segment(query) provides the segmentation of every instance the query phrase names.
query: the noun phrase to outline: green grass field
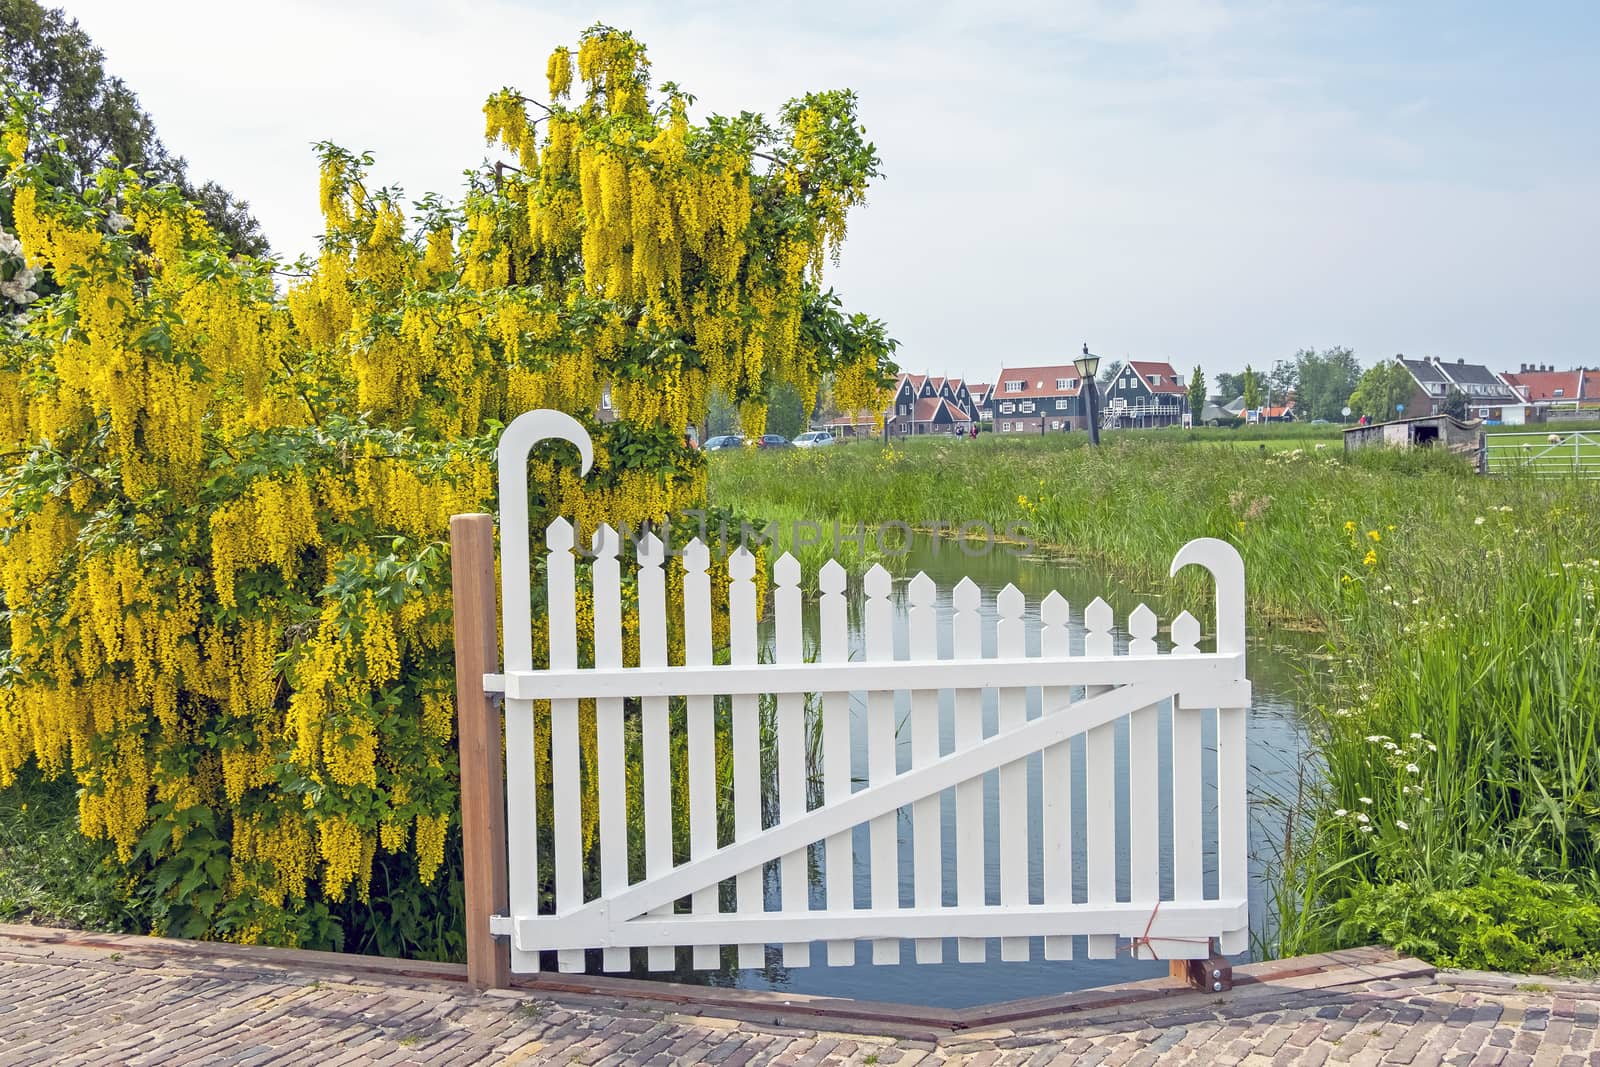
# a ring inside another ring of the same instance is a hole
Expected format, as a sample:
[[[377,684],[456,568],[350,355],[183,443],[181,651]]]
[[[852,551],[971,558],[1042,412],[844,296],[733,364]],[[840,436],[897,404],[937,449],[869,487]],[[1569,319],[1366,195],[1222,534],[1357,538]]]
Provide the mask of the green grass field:
[[[1306,705],[1320,779],[1292,820],[1277,888],[1280,952],[1297,953],[1381,940],[1440,961],[1465,966],[1579,970],[1600,966],[1600,923],[1584,926],[1600,905],[1600,552],[1600,492],[1573,478],[1499,478],[1476,475],[1467,462],[1430,451],[1366,451],[1346,457],[1337,441],[1271,434],[1253,442],[1224,430],[1109,434],[1101,449],[1087,448],[1082,435],[854,445],[817,451],[710,456],[712,503],[755,515],[919,524],[1024,521],[1039,543],[1107,565],[1141,589],[1164,583],[1172,551],[1194,536],[1224,537],[1244,555],[1255,627],[1275,619],[1321,630],[1328,658],[1306,663]],[[1176,595],[1202,617],[1207,593],[1200,578],[1184,577]]]

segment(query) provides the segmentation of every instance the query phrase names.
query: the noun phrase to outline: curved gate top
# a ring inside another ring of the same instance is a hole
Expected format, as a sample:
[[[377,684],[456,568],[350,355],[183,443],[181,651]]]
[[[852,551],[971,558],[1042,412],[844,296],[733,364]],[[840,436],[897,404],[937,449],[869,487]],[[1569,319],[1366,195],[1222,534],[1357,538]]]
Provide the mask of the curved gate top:
[[[1127,642],[1118,648],[1112,608],[1098,597],[1078,613],[1056,592],[1031,607],[1013,585],[994,597],[992,654],[986,654],[983,592],[968,578],[953,587],[945,608],[933,581],[920,573],[898,594],[882,566],[863,575],[860,636],[852,640],[845,569],[831,560],[818,573],[820,633],[812,660],[803,656],[801,565],[786,553],[771,565],[771,661],[758,662],[756,556],[742,546],[727,557],[726,604],[713,605],[710,546],[691,540],[675,568],[654,533],[624,540],[607,526],[592,532],[587,579],[580,588],[573,525],[559,517],[541,532],[548,661],[536,667],[526,459],[536,441],[554,437],[576,444],[587,472],[592,450],[581,424],[561,413],[536,410],[512,422],[499,445],[504,669],[496,671],[489,517],[456,517],[458,665],[472,980],[503,985],[504,957],[488,939],[507,938],[512,971],[537,971],[547,951],[561,970],[583,970],[586,950],[601,949],[603,970],[629,970],[636,948],[650,970],[721,965],[723,946],[734,946],[739,967],[763,966],[768,945],[780,945],[784,964],[847,964],[866,941],[874,964],[900,963],[906,940],[916,963],[946,959],[985,961],[995,938],[1001,960],[1068,959],[1080,935],[1088,957],[1195,959],[1244,951],[1248,937],[1245,713],[1252,692],[1246,675],[1243,564],[1232,545],[1207,537],[1179,547],[1171,571],[1197,564],[1215,580],[1215,649],[1201,650],[1201,625],[1185,611],[1171,620],[1165,650],[1156,614],[1141,604],[1126,619]],[[579,662],[579,605],[591,605],[593,661]],[[1215,811],[1215,882],[1207,889],[1203,823]],[[715,610],[726,610],[730,642],[724,658],[711,646]],[[501,729],[490,694],[504,695],[504,795],[499,797]],[[638,661],[623,663],[624,628],[638,633]],[[984,864],[990,836],[997,836],[998,872]],[[864,721],[865,753],[852,740],[852,717]],[[682,654],[669,662],[669,631],[682,635]],[[1158,774],[1163,747],[1171,754],[1169,785]],[[1039,785],[1030,797],[1028,763],[1035,759]],[[904,618],[903,655],[896,654],[897,617]]]

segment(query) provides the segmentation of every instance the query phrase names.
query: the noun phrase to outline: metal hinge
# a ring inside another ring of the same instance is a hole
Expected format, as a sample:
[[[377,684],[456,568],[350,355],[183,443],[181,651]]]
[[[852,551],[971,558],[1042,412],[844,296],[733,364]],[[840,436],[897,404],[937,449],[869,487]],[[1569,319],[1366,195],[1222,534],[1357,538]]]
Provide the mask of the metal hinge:
[[[504,915],[491,915],[489,922],[491,935],[498,938],[508,938],[512,936],[514,927],[512,917]]]

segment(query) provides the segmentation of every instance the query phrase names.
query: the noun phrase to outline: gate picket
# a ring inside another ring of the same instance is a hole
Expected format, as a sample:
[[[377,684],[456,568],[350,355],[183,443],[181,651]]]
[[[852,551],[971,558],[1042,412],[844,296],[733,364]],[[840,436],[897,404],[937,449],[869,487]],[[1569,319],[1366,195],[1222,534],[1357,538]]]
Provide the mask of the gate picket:
[[[823,693],[823,805],[835,805],[848,798],[852,790],[849,697],[847,692],[834,691]],[[847,608],[844,595],[846,580],[845,570],[836,560],[829,560],[820,571],[819,583],[822,593],[820,605],[821,661],[827,664],[843,664],[848,658]],[[848,830],[826,838],[824,862],[826,872],[825,899],[827,910],[834,911],[853,910],[855,906],[853,876],[853,835]],[[829,966],[845,966],[855,963],[855,943],[847,940],[828,941],[827,954]]]
[[[629,885],[626,795],[626,768],[623,729],[623,698],[607,697],[596,700],[596,772],[598,777],[599,833],[601,856],[601,894],[609,897]],[[622,664],[622,631],[618,535],[609,525],[603,524],[593,534],[594,557],[592,568],[594,660],[596,670],[619,669]],[[627,970],[630,964],[629,948],[606,948],[603,953],[602,967],[609,971]]]
[[[968,578],[952,589],[951,656],[941,659],[938,589],[924,573],[907,583],[907,652],[896,656],[893,581],[881,565],[864,575],[864,661],[851,662],[845,570],[831,559],[820,570],[818,663],[804,662],[802,567],[786,553],[773,564],[773,664],[758,666],[756,557],[744,546],[727,558],[729,664],[714,666],[710,549],[697,539],[682,551],[683,664],[669,664],[667,546],[648,532],[636,546],[638,667],[622,663],[626,620],[620,538],[608,525],[594,531],[591,574],[593,667],[578,667],[575,529],[559,516],[545,528],[549,667],[534,668],[526,461],[541,432],[577,444],[587,470],[593,452],[580,425],[554,412],[532,412],[515,420],[500,442],[505,673],[483,675],[484,691],[505,693],[507,905],[512,915],[487,917],[491,933],[511,938],[513,972],[537,971],[541,950],[554,950],[561,971],[581,970],[592,947],[607,970],[627,970],[639,946],[651,971],[672,969],[681,944],[695,969],[719,967],[729,944],[740,968],[762,967],[768,944],[780,945],[785,966],[807,966],[819,940],[832,967],[855,962],[857,940],[871,941],[874,964],[899,963],[902,938],[914,942],[916,962],[941,962],[944,936],[955,937],[960,962],[984,961],[992,937],[1006,962],[1030,958],[1032,937],[1042,937],[1047,961],[1071,958],[1075,936],[1087,936],[1089,958],[1111,958],[1126,938],[1143,958],[1205,957],[1214,937],[1225,954],[1248,945],[1247,793],[1244,574],[1237,550],[1212,538],[1186,543],[1171,568],[1201,565],[1215,582],[1217,649],[1200,651],[1201,624],[1185,611],[1171,621],[1172,652],[1159,653],[1157,616],[1142,603],[1129,615],[1127,651],[1116,653],[1111,606],[1098,597],[1085,609],[1083,654],[1071,654],[1068,602],[1053,592],[1039,604],[1039,652],[1027,654],[1027,601],[1013,585],[996,596],[995,653],[985,657],[981,590]],[[1203,785],[1202,714],[1215,707],[1219,886],[1208,898],[1203,879],[1202,813],[1211,798]],[[1160,706],[1171,700],[1170,851],[1161,838]],[[636,699],[640,718],[638,815],[630,811],[628,709]],[[851,705],[858,691],[865,702],[865,782],[854,782]],[[985,881],[987,816],[997,821],[999,903],[988,904]],[[1085,812],[1084,902],[1075,902],[1074,808]],[[1042,834],[1042,901],[1030,904],[1030,831]],[[941,754],[940,700],[952,691],[953,751]],[[674,808],[687,803],[688,856],[674,854]],[[1127,829],[1118,833],[1118,760],[1126,754]],[[535,749],[535,722],[549,704],[549,766]],[[467,871],[494,870],[481,856],[492,834],[473,836]],[[1043,776],[1037,810],[1028,793],[1027,766],[1037,752]],[[954,791],[954,853],[944,839],[943,791]],[[675,740],[683,743],[688,795],[675,795]],[[984,690],[996,692],[997,732],[983,735]],[[909,738],[897,737],[897,695],[907,692]],[[812,850],[822,860],[823,882],[815,905],[809,878]],[[1118,894],[1118,850],[1129,852],[1129,891]],[[597,837],[586,844],[584,803],[597,803]],[[580,724],[579,708],[592,699],[596,717],[592,741]],[[630,843],[643,844],[643,879],[632,880]],[[955,904],[944,903],[946,860],[953,862]],[[865,901],[856,901],[856,859],[868,876]],[[907,846],[908,899],[901,901],[901,843]],[[1159,871],[1170,854],[1172,893],[1161,894]],[[1084,738],[1084,777],[1075,782],[1074,747]],[[1028,719],[1029,689],[1040,689],[1040,718]],[[549,833],[551,857],[540,872],[539,835]],[[734,910],[721,911],[720,889],[732,881]],[[991,814],[983,785],[992,771],[998,783]],[[769,864],[778,872],[774,900],[764,898]],[[733,840],[720,845],[720,816],[731,817]],[[909,741],[910,765],[899,772],[897,744]],[[673,705],[682,699],[682,737],[674,737]],[[540,900],[553,888],[554,914],[540,914]],[[811,721],[809,694],[819,695],[820,719]],[[771,724],[761,714],[764,694],[773,696]],[[729,716],[719,727],[718,701],[727,696]],[[820,768],[820,796],[807,774]]]
[[[668,698],[656,696],[642,700],[643,768],[646,877],[655,877],[666,873],[672,866],[672,806],[669,709]],[[665,594],[664,545],[653,532],[648,532],[637,546],[640,653],[640,666],[665,666],[667,662],[667,606]],[[672,970],[675,953],[670,946],[651,946],[647,952],[647,966],[652,970]],[[674,907],[667,904],[652,914],[671,915]]]
[[[1116,899],[1116,781],[1115,774],[1116,736],[1114,723],[1107,723],[1088,731],[1086,741],[1086,800],[1087,898],[1090,903],[1110,903]],[[1096,597],[1085,611],[1085,657],[1108,656],[1114,652],[1112,608],[1101,598]],[[1086,954],[1092,959],[1113,958],[1116,953],[1115,938],[1105,935],[1089,935]],[[1096,696],[1108,690],[1107,686],[1087,686],[1085,698]]]
[[[807,808],[805,792],[805,700],[802,694],[784,694],[777,696],[777,725],[779,820],[787,823],[804,814]],[[773,566],[774,584],[775,659],[780,663],[802,663],[800,564],[786,551]],[[806,850],[796,850],[785,855],[780,862],[780,889],[782,910],[787,913],[809,911]],[[790,968],[810,965],[810,943],[790,942],[783,944],[783,963]]]
[[[689,790],[690,846],[691,862],[706,860],[718,849],[714,705],[712,697],[698,695],[687,697],[686,725]],[[697,537],[686,546],[683,554],[685,667],[705,667],[711,664],[711,602],[708,547]],[[699,916],[718,912],[718,885],[712,884],[696,890],[691,897],[691,911]],[[696,969],[710,969],[720,965],[720,946],[704,943],[693,946],[692,963]]]
[[[1018,761],[1000,768],[998,793],[1000,862],[1000,902],[1003,907],[1026,906],[1029,902],[1027,841],[1028,837],[1026,763]],[[1004,657],[1020,657],[1025,654],[1024,610],[1025,598],[1014,585],[1008,584],[997,597],[997,655]],[[998,698],[998,732],[1002,734],[1018,729],[1026,722],[1026,692],[1020,688],[1008,687],[1000,690]],[[1006,961],[1026,961],[1029,957],[1029,943],[1027,938],[1006,938],[1001,941],[1001,960]]]
[[[942,848],[941,795],[934,793],[917,801],[913,808],[914,901],[917,908],[936,908],[942,905]],[[909,653],[912,659],[937,659],[935,606],[937,591],[935,584],[925,573],[920,573],[908,584],[908,603]],[[912,691],[912,764],[914,768],[930,766],[939,759],[939,714],[937,689]],[[918,964],[942,962],[942,938],[917,939],[915,951]]]
[[[1072,903],[1072,751],[1070,742],[1062,742],[1044,749],[1041,766],[1044,900],[1046,904],[1064,905]],[[1041,603],[1041,656],[1065,658],[1070,655],[1069,604],[1058,592],[1052,591]],[[1042,714],[1066,714],[1071,691],[1066,687],[1044,687],[1041,696]],[[1044,959],[1049,960],[1072,959],[1072,938],[1058,935],[1044,938]]]
[[[575,909],[584,903],[581,855],[581,814],[579,724],[579,701],[575,699],[551,700],[552,785],[554,816],[554,854],[557,914]],[[571,669],[576,667],[575,566],[571,550],[575,539],[572,525],[560,517],[547,530],[547,572],[550,668]],[[558,953],[558,968],[564,972],[581,971],[584,966],[583,951],[568,949]]]
[[[897,815],[891,812],[873,819],[870,825],[870,875],[872,908],[886,910],[899,906]],[[868,785],[881,786],[897,774],[894,692],[874,690],[868,694]],[[866,654],[867,660],[888,661],[894,658],[891,593],[892,580],[887,570],[876,564],[865,575],[864,586],[867,597],[865,609]],[[898,939],[875,939],[872,944],[872,959],[875,964],[899,963],[900,947]]]
[[[1202,834],[1202,711],[1188,706],[1180,699],[1174,699],[1172,717],[1172,842],[1173,900],[1198,899],[1203,896]],[[1198,655],[1199,622],[1185,610],[1173,620],[1171,631],[1174,644],[1172,655],[1178,657]],[[1166,959],[1176,956],[1178,946],[1156,944],[1158,950],[1165,948]]]
[[[1130,900],[1159,900],[1160,818],[1158,712],[1155,705],[1136,710],[1129,718],[1128,794],[1129,812]],[[1158,651],[1155,636],[1159,622],[1153,611],[1141,602],[1129,616],[1129,655],[1154,657]],[[1134,958],[1156,958],[1149,946],[1135,945]]]
[[[958,906],[964,909],[979,909],[985,902],[986,827],[982,778],[961,782],[956,789],[957,896]],[[953,649],[955,659],[983,659],[979,587],[970,578],[964,577],[954,590]],[[959,689],[954,696],[954,751],[959,752],[977,745],[982,739],[982,703],[980,690]],[[962,962],[985,962],[988,944],[982,938],[963,938],[958,941],[958,959]]]
[[[757,837],[762,829],[760,782],[760,726],[758,696],[752,693],[734,693],[732,701],[734,841],[745,841]],[[728,558],[730,659],[735,665],[756,663],[755,558],[743,544]],[[736,877],[736,912],[743,914],[763,911],[761,867],[742,870]],[[740,968],[758,968],[765,962],[761,944],[741,943],[736,950]]]

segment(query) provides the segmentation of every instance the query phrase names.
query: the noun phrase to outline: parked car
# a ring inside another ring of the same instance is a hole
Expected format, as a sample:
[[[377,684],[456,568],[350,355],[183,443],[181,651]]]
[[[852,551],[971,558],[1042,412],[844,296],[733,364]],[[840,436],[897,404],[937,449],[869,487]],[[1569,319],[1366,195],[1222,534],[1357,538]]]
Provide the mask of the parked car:
[[[756,448],[771,449],[793,448],[794,446],[792,442],[778,434],[765,434],[756,440],[755,444]]]
[[[800,448],[809,448],[833,445],[835,440],[829,431],[809,431],[796,436],[793,440],[793,445]]]
[[[709,438],[704,445],[704,451],[718,450],[741,447],[744,443],[744,438],[740,435],[722,435]]]

